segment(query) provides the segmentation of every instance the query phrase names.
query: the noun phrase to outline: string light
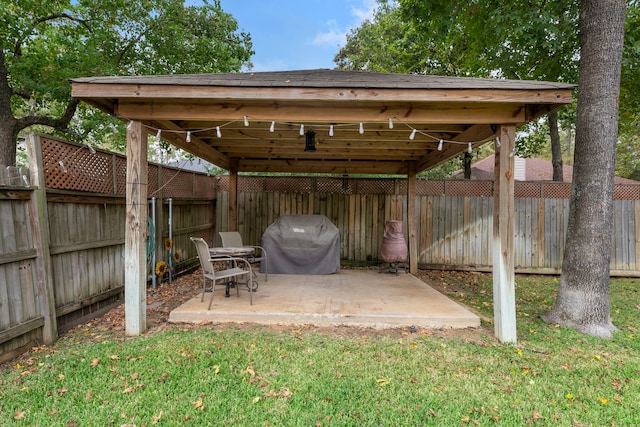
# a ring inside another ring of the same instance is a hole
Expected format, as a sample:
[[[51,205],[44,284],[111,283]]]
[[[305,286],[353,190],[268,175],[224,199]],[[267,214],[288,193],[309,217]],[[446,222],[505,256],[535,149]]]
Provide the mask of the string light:
[[[239,121],[238,119],[208,128],[194,129],[188,131],[183,130],[160,129],[153,127],[146,126],[156,132],[156,136],[159,140],[163,132],[182,134],[186,134],[186,141],[191,143],[191,134],[211,131],[215,130],[217,137],[221,139],[222,135],[221,128]],[[411,130],[409,139],[414,140],[417,133],[418,133],[434,141],[438,141],[438,151],[442,151],[444,143],[459,144],[467,144],[469,152],[472,153],[472,146],[478,144],[484,143],[492,138],[468,142],[448,140],[434,136],[419,130],[407,123],[399,121],[404,124]],[[334,137],[335,126],[349,126],[358,125],[359,134],[364,134],[364,122],[349,123],[329,124],[329,136]],[[305,135],[305,126],[303,123],[299,124],[295,123],[286,123],[293,126],[300,125],[300,136]],[[393,129],[395,125],[393,118],[389,116],[388,121],[388,129]],[[242,120],[245,126],[249,126],[249,120],[247,115],[243,115]],[[269,132],[275,132],[275,127],[276,121],[271,121]],[[497,147],[500,146],[500,138],[494,135],[493,138]],[[130,129],[135,120],[129,120],[127,126]],[[92,147],[88,148],[91,152]]]
[[[96,154],[96,151],[94,147],[90,144],[87,145],[89,150],[91,154]]]
[[[57,163],[59,164],[61,169],[63,173],[67,173],[68,171],[64,164],[62,160],[61,160]]]
[[[472,143],[468,143],[468,148],[467,150],[470,155],[472,152]]]

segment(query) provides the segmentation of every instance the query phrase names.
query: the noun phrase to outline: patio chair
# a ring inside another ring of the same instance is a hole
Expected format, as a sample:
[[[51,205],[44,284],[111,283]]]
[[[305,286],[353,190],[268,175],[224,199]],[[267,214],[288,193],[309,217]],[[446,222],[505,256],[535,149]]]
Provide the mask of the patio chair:
[[[216,281],[225,279],[226,293],[228,297],[230,288],[236,286],[237,295],[239,298],[239,278],[246,276],[246,283],[250,297],[250,305],[252,305],[252,296],[257,288],[257,282],[252,281],[252,271],[250,263],[243,258],[237,258],[228,256],[217,258],[211,258],[208,245],[205,240],[201,238],[192,237],[190,238],[196,247],[197,253],[201,264],[203,275],[203,288],[201,301],[204,301],[204,296],[207,290],[207,280],[211,280],[211,295],[208,307],[209,311],[211,308]],[[217,261],[221,261],[225,263],[225,268],[217,271],[213,263]]]
[[[235,231],[231,231],[229,232],[219,232],[222,243],[222,247],[254,248],[254,251],[251,255],[243,256],[249,263],[254,264],[264,262],[265,281],[268,281],[268,267],[267,254],[264,248],[260,246],[243,245],[242,238],[239,232]]]

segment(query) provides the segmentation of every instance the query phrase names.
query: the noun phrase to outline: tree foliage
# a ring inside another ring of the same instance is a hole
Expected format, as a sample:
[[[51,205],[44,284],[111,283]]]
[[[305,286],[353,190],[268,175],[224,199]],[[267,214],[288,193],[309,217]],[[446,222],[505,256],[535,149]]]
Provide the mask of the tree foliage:
[[[237,21],[221,9],[219,0],[199,6],[185,6],[182,0],[153,0],[137,1],[113,0],[55,0],[47,1],[23,0],[0,0],[0,163],[12,164],[15,160],[15,143],[18,132],[34,125],[48,126],[76,139],[95,141],[106,140],[121,132],[119,124],[105,115],[78,104],[70,95],[69,78],[102,75],[121,75],[225,72],[238,71],[248,64],[253,51],[249,35],[238,31]]]
[[[366,22],[348,35],[347,43],[334,59],[339,68],[462,76],[487,77],[575,82],[577,78],[578,60],[578,41],[577,37],[578,3],[574,1],[567,3],[541,0],[473,1],[451,2],[447,0],[400,0],[396,3],[379,0],[379,6],[372,22]],[[535,126],[520,134],[534,137],[520,137],[517,146],[519,156],[534,155],[543,137]],[[551,131],[552,143],[560,148],[560,139]]]

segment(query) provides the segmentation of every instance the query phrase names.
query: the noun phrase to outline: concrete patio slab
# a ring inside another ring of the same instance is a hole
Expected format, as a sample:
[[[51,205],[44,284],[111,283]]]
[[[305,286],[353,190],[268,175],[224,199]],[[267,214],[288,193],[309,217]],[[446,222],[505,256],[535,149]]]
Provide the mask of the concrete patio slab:
[[[436,291],[419,279],[409,274],[380,273],[376,270],[342,270],[336,274],[326,275],[269,275],[268,283],[264,281],[264,275],[259,274],[259,289],[253,296],[253,305],[249,305],[249,295],[244,286],[240,286],[240,297],[233,288],[230,297],[226,298],[223,286],[216,286],[211,310],[207,310],[210,294],[205,295],[204,302],[200,302],[200,294],[170,312],[169,323],[199,323],[209,321],[216,323],[232,322],[237,323],[280,324],[330,326],[349,326],[370,327],[380,329],[412,326],[430,329],[480,327],[480,318],[465,308]]]

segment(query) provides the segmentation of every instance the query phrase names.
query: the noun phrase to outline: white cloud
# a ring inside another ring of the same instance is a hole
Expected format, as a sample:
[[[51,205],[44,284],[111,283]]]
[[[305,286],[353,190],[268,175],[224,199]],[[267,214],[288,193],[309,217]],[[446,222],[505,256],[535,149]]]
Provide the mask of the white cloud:
[[[315,36],[313,42],[314,45],[319,46],[331,45],[333,46],[338,45],[342,45],[346,39],[346,31],[341,30],[339,29],[337,21],[332,19],[326,22],[326,23],[329,28],[329,30],[325,32],[318,32]]]
[[[376,5],[376,0],[360,0],[359,6],[353,5],[351,7],[351,15],[355,18],[350,24],[345,26],[345,28],[340,28],[336,19],[332,19],[326,22],[328,30],[323,32],[317,32],[312,43],[317,46],[343,46],[346,41],[346,36],[350,29],[355,28],[361,25],[361,23],[368,19],[372,19]]]

